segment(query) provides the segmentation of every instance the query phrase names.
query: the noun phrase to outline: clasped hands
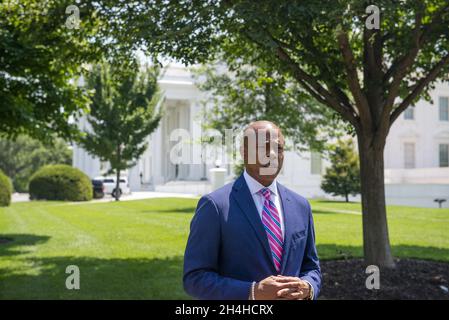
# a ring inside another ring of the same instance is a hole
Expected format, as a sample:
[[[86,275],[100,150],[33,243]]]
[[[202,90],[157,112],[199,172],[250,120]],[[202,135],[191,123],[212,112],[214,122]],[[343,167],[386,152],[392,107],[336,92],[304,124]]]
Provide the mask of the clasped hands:
[[[294,277],[278,275],[276,276],[270,276],[266,278],[255,284],[254,293],[254,298],[257,300],[301,300],[310,297],[310,287],[309,283],[297,277]]]

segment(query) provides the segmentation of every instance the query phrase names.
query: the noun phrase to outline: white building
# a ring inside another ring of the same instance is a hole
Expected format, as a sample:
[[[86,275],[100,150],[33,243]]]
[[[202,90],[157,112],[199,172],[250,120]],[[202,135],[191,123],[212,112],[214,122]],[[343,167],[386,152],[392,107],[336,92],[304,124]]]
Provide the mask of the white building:
[[[422,205],[432,207],[437,205],[432,201],[436,198],[444,198],[448,201],[442,205],[448,208],[449,196],[449,83],[439,84],[430,94],[434,104],[421,100],[413,107],[408,108],[393,125],[388,136],[384,154],[386,173],[386,193],[388,202],[398,204]]]
[[[436,207],[435,198],[446,198],[448,202],[444,203],[444,207],[449,207],[449,84],[439,84],[431,93],[435,105],[422,100],[402,114],[391,129],[385,150],[386,188],[387,204],[405,204],[421,206]],[[211,190],[209,169],[214,168],[214,163],[205,164],[200,161],[188,164],[174,164],[170,159],[170,153],[177,141],[170,141],[170,134],[176,129],[184,129],[192,135],[198,137],[201,133],[201,115],[205,96],[196,87],[189,71],[181,66],[171,66],[158,83],[165,94],[165,114],[158,128],[148,139],[149,147],[136,166],[126,171],[132,191],[149,190],[203,194]],[[282,183],[307,197],[322,197],[326,196],[320,188],[321,177],[327,164],[318,154],[305,153],[300,155],[288,151],[285,156],[284,167],[279,177]],[[83,171],[92,178],[104,173],[105,165],[89,155],[83,149],[74,146],[73,165]],[[201,154],[201,145],[194,140],[190,147],[192,157],[198,159]],[[234,177],[231,165],[225,164],[228,182]],[[86,126],[86,122],[82,120],[79,125]]]

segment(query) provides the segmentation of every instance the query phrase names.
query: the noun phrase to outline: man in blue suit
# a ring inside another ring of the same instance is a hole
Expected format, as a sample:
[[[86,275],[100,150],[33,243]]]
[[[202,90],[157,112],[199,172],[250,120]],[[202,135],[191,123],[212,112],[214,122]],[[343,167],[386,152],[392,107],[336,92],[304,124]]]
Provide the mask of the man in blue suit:
[[[319,294],[321,282],[321,273],[316,249],[312,214],[310,204],[306,199],[278,183],[276,178],[283,164],[285,142],[281,130],[273,123],[266,121],[257,121],[252,123],[245,129],[242,153],[245,164],[245,171],[237,180],[201,198],[190,226],[190,233],[185,251],[183,284],[186,292],[193,297],[200,299],[253,299],[257,300],[280,299],[316,299]]]

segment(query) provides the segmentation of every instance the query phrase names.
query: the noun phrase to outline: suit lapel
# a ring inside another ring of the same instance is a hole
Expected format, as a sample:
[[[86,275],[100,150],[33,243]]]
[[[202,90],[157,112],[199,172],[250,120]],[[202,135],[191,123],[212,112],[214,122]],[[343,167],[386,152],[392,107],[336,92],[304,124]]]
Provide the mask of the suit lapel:
[[[284,238],[284,244],[281,265],[280,273],[283,274],[288,260],[288,256],[290,251],[290,247],[292,236],[292,232],[293,232],[292,228],[294,225],[294,208],[293,203],[290,198],[286,189],[282,185],[278,183],[278,191],[280,196],[281,204],[283,208],[284,226],[285,233]]]
[[[247,218],[250,224],[255,231],[258,239],[262,245],[267,256],[269,260],[271,268],[275,272],[274,264],[272,260],[271,249],[270,249],[266,233],[259,214],[256,207],[249,189],[242,174],[234,184],[232,194],[238,205]]]

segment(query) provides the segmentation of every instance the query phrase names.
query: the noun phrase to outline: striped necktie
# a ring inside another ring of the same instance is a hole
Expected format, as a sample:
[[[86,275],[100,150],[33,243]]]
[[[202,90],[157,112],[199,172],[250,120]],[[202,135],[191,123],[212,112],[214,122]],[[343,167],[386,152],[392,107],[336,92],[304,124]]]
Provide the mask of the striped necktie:
[[[262,213],[262,221],[267,234],[268,239],[276,271],[280,271],[281,262],[283,249],[283,240],[279,213],[274,204],[270,199],[271,192],[269,188],[264,188],[259,191],[263,196],[265,198]]]

